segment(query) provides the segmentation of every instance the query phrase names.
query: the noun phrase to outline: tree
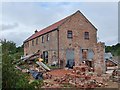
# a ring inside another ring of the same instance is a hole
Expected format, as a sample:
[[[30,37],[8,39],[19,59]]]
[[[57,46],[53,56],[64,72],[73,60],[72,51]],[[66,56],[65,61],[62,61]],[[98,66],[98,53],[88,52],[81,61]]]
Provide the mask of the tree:
[[[120,43],[115,44],[117,45],[107,46],[106,45],[105,49],[106,54],[107,52],[111,52],[114,56],[120,56]]]
[[[12,41],[7,41],[5,38],[3,41],[2,39],[0,43],[2,44],[2,53],[13,54],[16,52],[16,44]]]
[[[28,83],[28,79],[25,77],[28,75],[24,74],[21,74],[19,71],[15,70],[14,65],[12,63],[14,60],[14,54],[16,54],[16,45],[15,43],[11,41],[7,41],[6,39],[2,40],[1,39],[2,53],[2,85],[3,89],[8,88],[21,88],[25,87],[23,88],[27,87],[27,89],[29,85]]]
[[[16,44],[12,41],[7,41],[5,38],[4,40],[0,40],[2,41],[0,42],[2,47],[2,53],[0,53],[0,54],[2,57],[2,88],[3,90],[5,89],[9,89],[13,88],[11,89],[18,88],[28,88],[26,89],[30,90],[28,89],[33,90],[35,89],[35,86],[41,86],[41,82],[39,81],[38,81],[39,83],[34,82],[34,83],[29,84],[29,79],[28,81],[29,75],[26,73],[21,73],[21,71],[15,69],[15,65],[14,65],[11,63],[15,60],[13,59],[18,59],[20,55],[21,56],[23,53],[23,46],[17,47],[16,48]]]

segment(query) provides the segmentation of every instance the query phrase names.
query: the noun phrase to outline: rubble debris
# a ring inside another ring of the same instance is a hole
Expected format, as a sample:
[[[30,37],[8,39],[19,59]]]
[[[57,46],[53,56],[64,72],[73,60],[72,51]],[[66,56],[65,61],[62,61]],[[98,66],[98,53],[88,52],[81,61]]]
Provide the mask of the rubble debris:
[[[57,66],[58,65],[58,61],[53,61],[51,65],[52,66]]]
[[[50,88],[60,88],[62,86],[60,84],[55,82],[55,81],[47,79],[42,82],[44,82],[44,86],[41,87],[43,88],[47,88],[45,87]]]
[[[43,78],[43,73],[35,71],[36,70],[29,70],[29,71],[35,79],[37,79],[42,80]]]
[[[38,61],[34,60],[30,61],[31,57],[36,56],[34,55],[27,57],[23,60],[22,59],[20,63],[19,61],[15,67],[20,70],[24,73],[30,72],[28,73],[32,74],[30,75],[34,81],[34,79],[36,79],[43,80],[44,82],[44,86],[41,88],[54,88],[69,87],[86,88],[87,88],[104,87],[108,85],[106,82],[109,80],[109,76],[107,75],[101,74],[103,75],[98,75],[98,73],[96,72],[94,72],[93,68],[90,67],[83,63],[82,62],[80,66],[75,66],[71,64],[72,66],[73,67],[69,66],[68,69],[60,69],[50,70],[50,68],[42,62],[43,60],[39,58]],[[118,73],[117,75],[115,72],[113,74],[114,78],[117,78]],[[25,68],[20,68],[21,66]],[[26,60],[27,62],[23,61]],[[69,63],[70,65],[70,62]]]
[[[48,67],[43,63],[39,61],[36,62],[36,63],[41,66],[48,71],[50,71],[50,68]]]
[[[82,66],[74,66],[73,69],[67,70],[63,69],[55,70],[48,72],[46,72],[48,73],[44,75],[45,78],[44,79],[54,80],[53,81],[54,83],[59,84],[59,88],[61,85],[61,87],[65,85],[63,84],[67,84],[73,87],[82,88],[91,88],[100,87],[104,87],[108,84],[106,82],[107,80],[105,79],[105,75],[101,76],[99,76],[95,73],[93,72],[89,72],[89,67],[85,65],[80,65]],[[54,84],[52,84],[49,82],[48,81],[46,86],[46,83],[44,87],[46,88],[49,88],[54,87]],[[46,78],[48,77],[50,76],[50,78]]]
[[[66,68],[67,67],[71,69],[73,69],[73,66],[75,66],[75,64],[74,60],[68,59],[70,60],[67,60]]]
[[[29,72],[29,70],[27,69],[22,69],[22,72],[25,73]]]
[[[120,82],[120,69],[115,69],[112,73],[111,79],[115,82]]]
[[[40,53],[40,50],[39,50],[33,54],[28,55],[21,57],[21,60],[25,61],[28,60],[32,60],[38,58]]]
[[[44,73],[43,75],[43,79],[52,79],[52,75],[51,75],[48,73]]]
[[[15,69],[22,70],[19,66],[17,66],[16,64]]]

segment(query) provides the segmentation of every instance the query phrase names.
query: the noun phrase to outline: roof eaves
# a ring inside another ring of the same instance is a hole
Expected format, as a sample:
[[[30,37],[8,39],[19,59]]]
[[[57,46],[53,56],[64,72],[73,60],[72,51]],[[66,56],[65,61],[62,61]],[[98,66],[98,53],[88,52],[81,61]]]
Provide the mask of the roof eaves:
[[[25,43],[38,37],[48,33],[53,31],[57,30],[58,27],[54,29],[43,34],[37,36],[31,39],[28,39],[31,38],[34,34],[30,36],[30,37],[23,42]]]

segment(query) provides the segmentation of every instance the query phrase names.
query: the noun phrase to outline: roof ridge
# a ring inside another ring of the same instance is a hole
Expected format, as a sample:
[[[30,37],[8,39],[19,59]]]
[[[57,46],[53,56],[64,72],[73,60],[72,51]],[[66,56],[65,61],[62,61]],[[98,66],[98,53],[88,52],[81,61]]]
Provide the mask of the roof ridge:
[[[38,32],[42,31],[47,28],[63,20],[68,18],[70,16],[67,16],[67,17],[60,20],[44,28],[39,31]]]
[[[81,14],[84,18],[85,17],[85,19],[86,19],[90,22],[84,15],[79,11],[81,10],[79,10],[74,13],[56,22],[50,25],[45,28],[44,28],[33,34],[24,41],[25,42],[26,42],[35,38],[39,36],[54,30],[58,28],[68,20],[77,13]]]
[[[29,38],[24,41],[26,41],[31,37],[36,34],[41,32],[53,25],[54,25],[59,22],[63,20],[68,18],[70,16],[67,16],[67,17],[60,20],[44,28],[40,30],[36,33],[32,34]],[[37,36],[36,35],[36,37],[37,37]],[[30,40],[31,40],[31,39],[30,38]]]
[[[58,27],[62,25],[63,24],[68,20],[74,15],[78,12],[80,13],[79,9],[78,11],[77,11],[74,13],[68,16],[70,18],[66,18],[68,19],[66,20],[60,25]]]
[[[49,28],[54,25],[57,24],[57,23],[62,22],[61,24],[58,25],[56,28],[58,28],[59,26],[62,25],[64,22],[66,22],[69,18],[72,17],[73,15],[76,14],[78,11],[72,14],[72,15],[70,15],[48,26],[46,28],[44,28],[39,31],[37,33],[32,34],[30,37],[28,37],[24,42],[30,41],[29,40],[34,39],[35,37],[33,39],[32,36],[36,35],[37,34],[44,31],[45,29]],[[35,36],[38,37],[39,35]],[[66,20],[64,21],[64,20]],[[54,28],[54,29],[56,29]],[[62,21],[63,21],[63,22]]]
[[[81,12],[79,10],[74,13],[64,18],[63,18],[60,20],[48,26],[47,27],[40,30],[41,31],[49,27],[50,26],[51,26],[65,19],[68,19],[63,22],[64,23],[65,22],[72,16],[78,12]],[[60,26],[60,25],[59,24],[59,26]],[[38,32],[39,32],[39,31],[38,30]]]

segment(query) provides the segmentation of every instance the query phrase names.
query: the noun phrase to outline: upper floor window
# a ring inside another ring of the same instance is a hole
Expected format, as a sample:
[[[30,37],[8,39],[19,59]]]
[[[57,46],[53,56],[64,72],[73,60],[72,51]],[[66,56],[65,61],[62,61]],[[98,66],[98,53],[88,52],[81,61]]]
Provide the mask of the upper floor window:
[[[28,48],[29,46],[29,42],[26,42],[24,45],[25,48]]]
[[[84,39],[89,40],[89,32],[85,32],[84,35]]]
[[[42,36],[42,43],[44,43],[44,36]]]
[[[27,43],[27,47],[29,47],[29,40]]]
[[[73,38],[72,33],[72,31],[67,31],[67,38]]]
[[[32,46],[34,46],[34,40],[32,40]]]
[[[26,42],[25,44],[24,42],[24,47],[27,48]]]
[[[36,45],[38,45],[38,38],[36,38]]]
[[[49,34],[47,34],[47,41],[49,41]]]

